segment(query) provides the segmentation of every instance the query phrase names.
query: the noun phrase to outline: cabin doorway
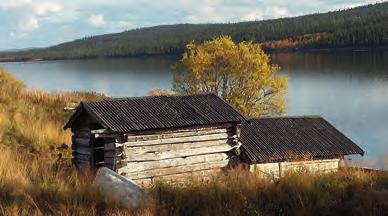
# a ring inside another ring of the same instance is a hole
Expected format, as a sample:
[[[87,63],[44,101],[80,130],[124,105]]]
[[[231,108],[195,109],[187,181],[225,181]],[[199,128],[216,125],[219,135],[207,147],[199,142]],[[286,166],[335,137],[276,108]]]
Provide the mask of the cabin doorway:
[[[91,153],[92,157],[91,158],[92,161],[91,162],[93,166],[98,168],[104,165],[104,142],[103,138],[96,138],[93,136],[91,140]]]
[[[91,162],[90,160],[92,167],[98,168],[104,165],[104,138],[100,137],[96,137],[93,133],[90,140]],[[90,129],[93,130],[101,129],[102,128],[100,124],[94,123],[93,125],[93,122],[90,126]]]

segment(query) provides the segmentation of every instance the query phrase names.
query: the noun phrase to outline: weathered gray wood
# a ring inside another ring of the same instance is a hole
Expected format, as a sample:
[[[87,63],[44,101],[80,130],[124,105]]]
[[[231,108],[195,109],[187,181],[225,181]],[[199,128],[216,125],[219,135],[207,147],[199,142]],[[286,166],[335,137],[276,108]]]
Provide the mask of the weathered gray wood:
[[[212,154],[200,155],[183,158],[179,158],[169,159],[157,161],[135,162],[129,162],[123,167],[119,169],[118,170],[119,174],[124,173],[141,172],[147,170],[151,170],[165,168],[180,166],[187,165],[203,163],[209,163],[211,162],[227,160],[228,159],[228,155],[224,153],[215,153],[217,154]]]
[[[104,133],[102,134],[94,134],[94,137],[97,138],[116,138],[122,136],[121,134],[113,134],[109,133],[105,134]]]
[[[91,149],[86,147],[78,146],[77,146],[73,147],[74,154],[75,153],[87,155],[90,155],[91,153]]]
[[[105,157],[104,160],[105,164],[112,164],[112,165],[116,164],[116,159],[113,157]]]
[[[228,160],[223,160],[225,161],[218,161],[214,162],[197,164],[181,166],[172,167],[153,170],[144,171],[140,172],[126,173],[125,176],[129,178],[134,180],[137,179],[147,178],[177,174],[181,173],[198,171],[203,170],[215,169],[224,167],[228,165]]]
[[[195,142],[178,143],[168,144],[164,144],[158,145],[144,146],[126,147],[127,151],[129,151],[133,154],[142,154],[152,152],[161,152],[178,150],[183,149],[195,149],[205,147],[229,146],[230,146],[227,139],[223,139],[225,140],[215,140],[211,141]]]
[[[89,139],[91,135],[90,132],[91,131],[75,131],[74,134],[75,137],[84,138],[85,138]]]
[[[201,130],[221,129],[225,128],[228,129],[233,127],[235,125],[232,123],[224,123],[226,124],[212,125],[207,126],[203,126],[197,127],[199,126],[187,127],[182,127],[182,128],[159,130],[161,129],[144,131],[136,132],[129,132],[125,133],[125,135],[129,136],[133,136],[142,135],[140,136],[147,135],[152,135],[165,133],[180,132],[184,132],[196,130],[200,131]]]
[[[220,168],[214,168],[216,169],[211,169],[195,171],[191,172],[185,172],[177,174],[168,175],[162,176],[158,176],[153,178],[153,183],[160,181],[168,182],[173,183],[181,183],[186,184],[190,183],[191,180],[198,181],[203,180],[207,180],[211,179],[211,177],[215,176],[220,172]],[[142,182],[142,179],[137,180]]]
[[[125,147],[145,146],[150,145],[170,144],[176,143],[193,142],[205,141],[220,140],[227,139],[228,137],[226,133],[221,133],[223,134],[214,134],[198,136],[197,137],[193,136],[188,137],[170,138],[161,139],[153,140],[140,141],[126,142],[124,143]]]
[[[89,147],[90,143],[90,139],[87,138],[83,138],[77,137],[73,135],[72,137],[72,141],[74,145],[75,144],[77,145]]]
[[[227,152],[232,150],[235,148],[225,145],[221,145],[219,146],[209,147],[205,147],[193,149],[180,149],[172,151],[156,152],[152,152],[141,154],[134,153],[129,150],[131,149],[126,149],[124,150],[127,162],[153,161],[175,158],[179,158],[197,155],[209,154]]]
[[[106,129],[98,129],[94,130],[91,130],[92,135],[93,134],[99,134],[106,133],[110,132]]]
[[[196,129],[188,131],[173,131],[166,133],[160,133],[144,135],[138,135],[128,136],[127,141],[130,142],[142,141],[159,139],[172,138],[184,137],[191,136],[198,136],[212,134],[227,133],[227,129],[223,128],[215,128],[217,129],[212,129],[202,130]]]
[[[117,148],[123,147],[124,145],[125,144],[115,143],[105,143],[104,146],[106,150],[115,150]]]
[[[119,158],[123,156],[125,154],[122,152],[109,151],[105,151],[104,154],[105,157],[112,157],[112,158],[114,157]]]
[[[193,181],[207,181],[216,176],[217,176],[221,169],[217,168],[216,169],[212,169],[196,171],[192,172],[186,172],[182,173],[163,176],[159,176],[150,178],[145,178],[133,180],[135,182],[143,187],[150,187],[158,182],[164,182],[176,184],[181,184],[185,185],[189,184]]]
[[[90,159],[90,155],[84,154],[75,153],[74,156],[74,157],[76,160],[80,160],[89,161]]]

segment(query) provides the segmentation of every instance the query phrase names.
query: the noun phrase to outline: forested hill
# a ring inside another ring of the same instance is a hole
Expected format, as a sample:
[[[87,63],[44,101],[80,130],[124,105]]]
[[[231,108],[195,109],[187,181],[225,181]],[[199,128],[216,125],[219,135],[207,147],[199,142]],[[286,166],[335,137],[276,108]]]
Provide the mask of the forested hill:
[[[168,25],[136,29],[114,34],[109,34],[84,38],[47,48],[17,52],[0,53],[0,60],[4,61],[21,60],[46,59],[91,58],[104,57],[124,57],[129,56],[152,55],[178,54],[183,51],[186,43],[192,40],[201,41],[220,35],[230,35],[236,41],[250,40],[262,43],[266,50],[303,50],[337,48],[349,48],[382,47],[388,46],[388,2],[358,7],[351,9],[318,14],[314,14],[291,18],[285,18],[262,21],[245,22],[225,24],[186,24]]]

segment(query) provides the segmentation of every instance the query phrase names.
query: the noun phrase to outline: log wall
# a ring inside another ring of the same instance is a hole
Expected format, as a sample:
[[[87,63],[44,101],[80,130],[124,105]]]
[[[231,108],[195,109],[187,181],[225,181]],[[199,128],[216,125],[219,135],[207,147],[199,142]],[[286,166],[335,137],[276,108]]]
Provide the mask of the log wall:
[[[311,172],[334,172],[338,170],[341,161],[338,157],[333,159],[313,160],[304,161],[290,162],[266,163],[258,164],[254,164],[250,165],[250,171],[255,172],[264,176],[276,179],[284,176],[286,172],[304,170]]]
[[[214,171],[220,171],[220,169],[231,165],[231,159],[235,159],[239,149],[238,138],[238,130],[236,125],[226,125],[165,131],[158,131],[142,133],[126,134],[94,134],[98,137],[110,137],[112,142],[106,142],[104,146],[104,166],[114,170],[120,174],[137,182],[143,184],[148,184],[153,183],[158,180],[177,182],[181,181],[189,176],[201,176],[208,175]]]
[[[90,139],[91,135],[90,131],[84,130],[74,131],[72,138],[72,151],[73,159],[72,157],[73,164],[74,164],[78,167],[90,167],[90,163],[92,155],[91,156],[90,145]]]
[[[72,133],[73,131],[72,140],[72,157],[73,155],[72,161],[75,166],[79,168],[88,168],[101,166],[104,164],[98,159],[104,156],[103,143],[107,141],[103,140],[98,140],[98,142],[94,138],[94,134],[92,134],[92,130],[98,128],[102,128],[93,118],[88,115],[84,115],[80,117],[80,118],[77,124],[72,127]],[[99,141],[100,145],[98,145]]]

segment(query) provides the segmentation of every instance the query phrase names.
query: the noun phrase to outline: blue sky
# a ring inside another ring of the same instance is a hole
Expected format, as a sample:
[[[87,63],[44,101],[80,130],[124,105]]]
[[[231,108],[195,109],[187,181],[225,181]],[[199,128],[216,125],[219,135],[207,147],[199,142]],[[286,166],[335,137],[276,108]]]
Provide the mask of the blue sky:
[[[318,12],[325,12],[333,10],[344,9],[365,4],[376,3],[378,0],[295,0],[291,1],[279,0],[162,0],[147,1],[143,0],[0,0],[0,50],[19,48],[48,46],[75,39],[93,35],[117,32],[134,28],[158,25],[162,24],[193,23],[236,22],[242,21],[259,20],[300,15]]]

